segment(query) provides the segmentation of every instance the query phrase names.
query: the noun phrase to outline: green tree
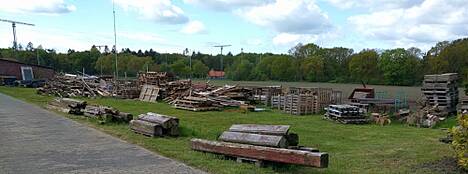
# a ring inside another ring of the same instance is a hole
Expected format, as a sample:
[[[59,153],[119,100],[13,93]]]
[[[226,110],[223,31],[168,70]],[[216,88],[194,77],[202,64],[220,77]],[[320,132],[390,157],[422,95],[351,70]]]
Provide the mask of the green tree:
[[[349,62],[349,70],[351,77],[354,82],[360,82],[361,80],[365,82],[366,84],[371,83],[376,83],[379,81],[378,78],[379,74],[378,65],[378,60],[379,56],[377,52],[374,50],[364,50],[359,53],[352,56],[351,55],[351,59]]]
[[[195,60],[194,62],[193,60],[193,67],[192,65],[193,73],[196,76],[194,77],[200,78],[204,78],[206,77],[209,70],[208,66],[207,66],[204,64],[199,60]]]
[[[420,59],[411,54],[407,50],[400,48],[394,49],[384,51],[381,56],[379,63],[379,69],[383,72],[383,76],[385,84],[392,85],[414,85],[419,83],[422,79],[421,68],[421,64]]]

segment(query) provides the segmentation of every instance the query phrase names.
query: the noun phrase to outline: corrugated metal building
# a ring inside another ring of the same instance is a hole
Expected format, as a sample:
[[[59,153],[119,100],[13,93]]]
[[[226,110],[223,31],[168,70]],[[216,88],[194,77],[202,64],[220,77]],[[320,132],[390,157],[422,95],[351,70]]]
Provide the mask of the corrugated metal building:
[[[44,79],[49,79],[53,77],[55,73],[53,69],[49,67],[31,64],[23,63],[12,60],[0,58],[0,76],[5,77],[16,77],[17,80],[23,80]]]

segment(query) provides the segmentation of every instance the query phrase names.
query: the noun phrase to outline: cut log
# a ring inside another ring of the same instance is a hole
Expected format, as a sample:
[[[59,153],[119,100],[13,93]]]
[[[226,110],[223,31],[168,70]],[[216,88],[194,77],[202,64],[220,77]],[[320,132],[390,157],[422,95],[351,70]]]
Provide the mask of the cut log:
[[[328,167],[328,153],[312,152],[300,150],[286,149],[267,147],[234,143],[214,141],[205,140],[201,139],[191,139],[191,148],[194,150],[214,153],[232,156],[250,158],[269,161],[285,163],[303,165],[315,167],[324,168]]]
[[[253,133],[257,134],[274,135],[287,135],[290,127],[289,125],[267,125],[247,124],[233,124],[229,129],[230,132],[236,132]]]
[[[233,132],[224,131],[222,134],[218,139],[221,141],[237,143],[249,144],[262,146],[277,147],[284,148],[288,147],[288,143],[287,140],[284,136],[270,135],[253,134],[249,133]]]
[[[150,113],[144,114],[140,114],[138,117],[139,120],[143,120],[149,122],[159,124],[165,129],[167,129],[173,127],[177,127],[179,123],[179,119],[175,117],[168,116],[154,113],[148,112]]]
[[[161,126],[161,125],[144,121],[140,120],[131,120],[130,123],[130,127],[132,131],[153,137],[156,136],[162,136],[163,134],[163,130]]]

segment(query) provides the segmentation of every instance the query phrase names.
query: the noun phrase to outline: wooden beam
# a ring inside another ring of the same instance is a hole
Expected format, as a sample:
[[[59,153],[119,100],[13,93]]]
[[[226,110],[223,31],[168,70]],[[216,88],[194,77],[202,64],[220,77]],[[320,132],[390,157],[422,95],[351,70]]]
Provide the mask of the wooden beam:
[[[206,140],[200,139],[191,139],[191,148],[194,150],[208,152],[240,157],[250,158],[276,162],[302,165],[315,167],[324,168],[328,167],[328,154],[326,153],[303,151],[305,150],[299,150],[276,148],[259,146],[242,144],[225,142],[213,141]]]
[[[146,114],[141,114],[138,116],[138,120],[141,120],[153,123],[159,124],[165,129],[178,126],[179,122],[179,119],[175,117],[168,116],[150,112]]]
[[[289,125],[267,125],[247,124],[233,124],[229,129],[230,132],[236,132],[253,133],[257,134],[274,135],[287,135],[290,127]]]
[[[219,136],[218,140],[228,142],[239,143],[256,145],[263,146],[276,147],[285,148],[289,146],[287,140],[284,136],[269,135],[253,134],[249,133],[233,132],[225,131]]]
[[[130,123],[130,127],[132,131],[153,137],[156,136],[163,136],[163,130],[161,126],[161,125],[144,121],[140,120],[131,120]]]

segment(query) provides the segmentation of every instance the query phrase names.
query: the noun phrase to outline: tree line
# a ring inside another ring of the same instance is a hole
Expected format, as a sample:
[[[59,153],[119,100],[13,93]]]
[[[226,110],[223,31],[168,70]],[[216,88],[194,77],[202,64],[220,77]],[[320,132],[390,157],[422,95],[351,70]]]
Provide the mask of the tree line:
[[[392,85],[416,85],[420,84],[425,74],[435,74],[451,72],[458,73],[465,82],[468,78],[468,38],[451,41],[439,42],[426,52],[414,47],[407,49],[400,48],[383,50],[375,49],[365,49],[355,53],[353,49],[343,47],[323,48],[313,43],[305,44],[299,44],[289,50],[287,54],[257,53],[242,53],[235,55],[229,53],[225,55],[212,55],[195,52],[189,53],[187,49],[180,53],[160,53],[152,49],[143,51],[141,50],[135,51],[125,48],[118,52],[118,68],[119,76],[135,77],[139,71],[161,71],[172,72],[183,78],[206,78],[209,70],[220,70],[223,66],[226,73],[226,78],[231,80],[258,81],[272,80],[277,81],[298,81],[344,83],[358,83]],[[84,71],[88,74],[97,75],[112,75],[115,71],[115,63],[114,50],[107,47],[102,51],[94,45],[88,51],[77,51],[70,49],[65,53],[58,53],[52,49],[45,49],[41,46],[35,47],[29,42],[25,48],[21,47],[16,53],[10,48],[0,49],[0,58],[13,58],[21,62],[49,66],[60,72],[74,73]]]

